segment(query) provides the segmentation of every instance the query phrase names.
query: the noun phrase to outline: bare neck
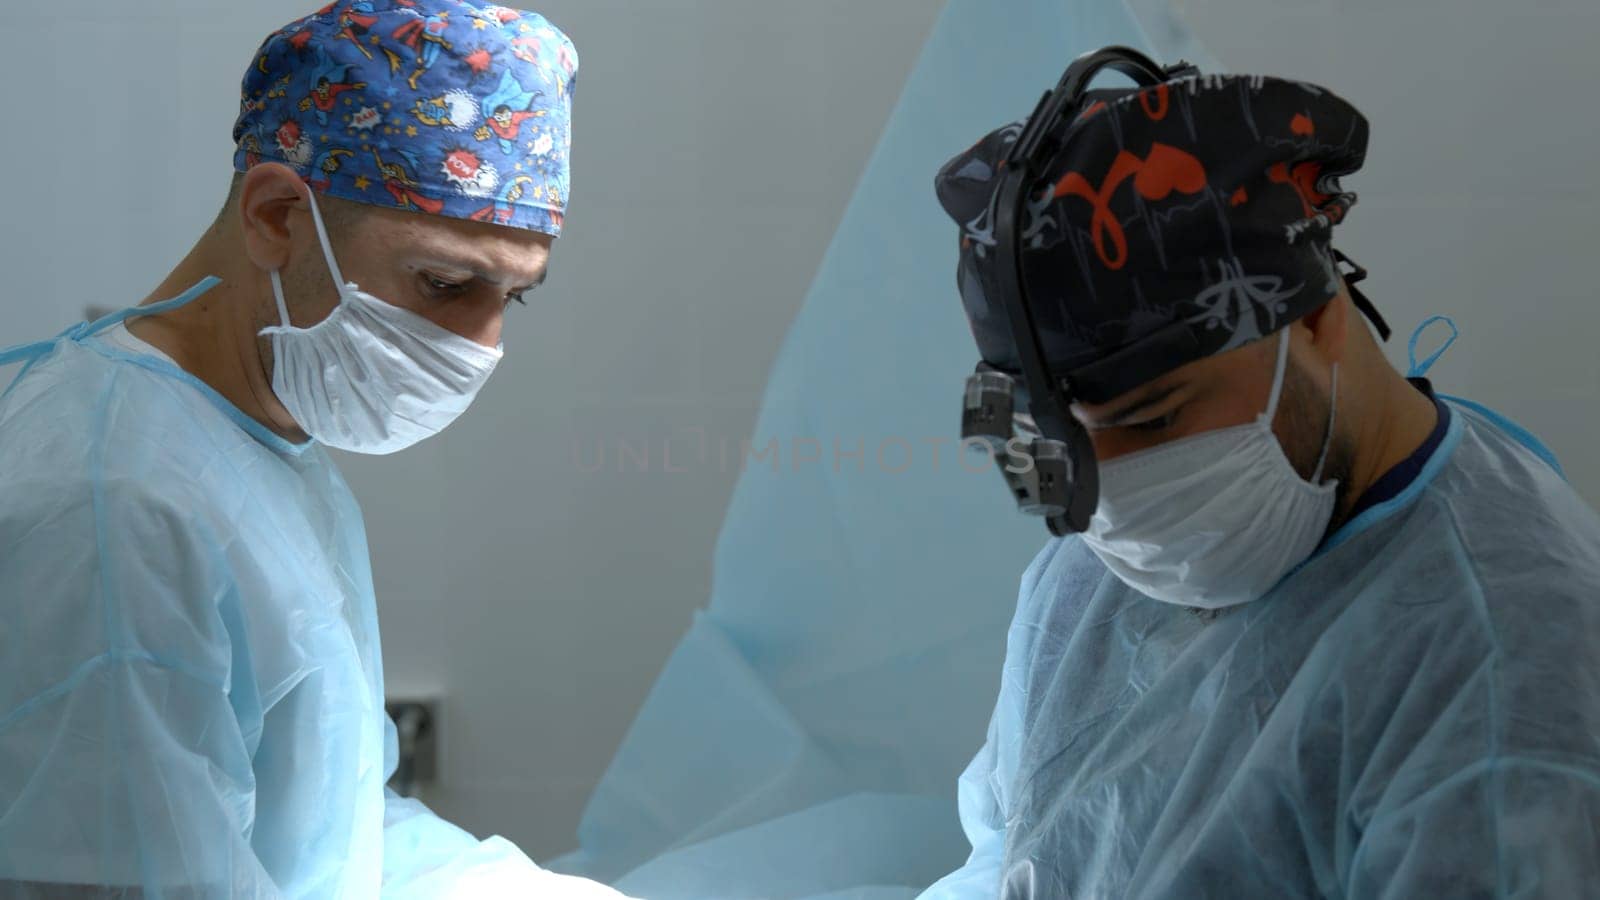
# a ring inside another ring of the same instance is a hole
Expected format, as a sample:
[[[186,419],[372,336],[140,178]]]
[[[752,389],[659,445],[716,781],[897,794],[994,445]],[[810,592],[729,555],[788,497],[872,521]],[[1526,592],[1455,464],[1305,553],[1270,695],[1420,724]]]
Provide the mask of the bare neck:
[[[222,281],[188,304],[168,312],[129,319],[128,331],[170,356],[182,368],[212,388],[244,413],[281,437],[296,442],[307,439],[272,392],[257,338],[260,300],[267,288],[265,274],[252,265],[242,251],[226,232],[213,228],[206,233],[178,266],[138,305],[144,306],[176,297],[210,275]]]
[[[1389,365],[1373,344],[1370,355],[1363,360],[1361,383],[1350,385],[1355,403],[1351,403],[1353,450],[1351,465],[1350,484],[1336,518],[1342,522],[1356,502],[1378,479],[1413,453],[1425,442],[1437,423],[1438,413],[1433,402]]]

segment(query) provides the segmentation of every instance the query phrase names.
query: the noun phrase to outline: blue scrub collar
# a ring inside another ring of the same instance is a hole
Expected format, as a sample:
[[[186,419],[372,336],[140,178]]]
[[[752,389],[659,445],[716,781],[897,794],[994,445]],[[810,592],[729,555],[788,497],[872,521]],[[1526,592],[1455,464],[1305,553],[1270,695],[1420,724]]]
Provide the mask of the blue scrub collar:
[[[76,323],[53,338],[0,350],[0,366],[25,360],[25,366],[12,383],[13,387],[38,360],[64,340],[82,344],[86,338],[92,337],[133,318],[164,313],[187,305],[223,281],[215,276],[207,276],[175,297],[152,304],[129,307],[109,314],[93,321]],[[313,440],[297,443],[286,440],[243,412],[209,385],[164,359],[140,354],[132,354],[98,344],[93,349],[97,352],[185,382],[196,389],[231,420],[260,443],[281,454],[299,456],[315,445]]]

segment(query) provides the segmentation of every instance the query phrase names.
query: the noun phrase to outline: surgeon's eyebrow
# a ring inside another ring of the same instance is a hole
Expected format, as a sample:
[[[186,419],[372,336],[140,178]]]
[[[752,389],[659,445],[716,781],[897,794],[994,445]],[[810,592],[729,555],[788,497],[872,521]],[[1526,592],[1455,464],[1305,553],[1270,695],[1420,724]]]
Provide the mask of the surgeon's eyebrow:
[[[1136,421],[1164,403],[1181,388],[1183,384],[1176,384],[1154,390],[1144,396],[1125,403],[1119,408],[1103,416],[1089,416],[1082,410],[1081,405],[1074,407],[1073,414],[1088,430],[1093,431],[1119,427]]]
[[[493,267],[484,265],[483,261],[435,251],[427,251],[418,255],[417,260],[424,266],[435,266],[470,275],[474,279],[493,285],[501,285],[505,283],[502,279],[493,276],[487,270]],[[549,266],[547,261],[536,279],[519,287],[510,288],[513,294],[533,290],[545,283],[549,272]]]
[[[546,265],[541,271],[537,279],[520,287],[513,289],[517,292],[531,291],[536,289],[544,284],[549,274],[548,265]]]

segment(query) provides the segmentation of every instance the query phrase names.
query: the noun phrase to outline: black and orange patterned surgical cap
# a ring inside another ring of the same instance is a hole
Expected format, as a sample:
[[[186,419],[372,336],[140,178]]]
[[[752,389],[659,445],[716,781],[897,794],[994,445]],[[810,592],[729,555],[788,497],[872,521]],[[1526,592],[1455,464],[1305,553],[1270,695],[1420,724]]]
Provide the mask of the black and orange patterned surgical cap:
[[[1087,91],[1059,151],[1031,186],[1021,227],[1023,275],[1049,367],[1060,373],[1102,358],[1176,322],[1186,323],[1205,357],[1271,334],[1335,297],[1341,284],[1330,236],[1357,198],[1343,189],[1339,179],[1361,167],[1368,139],[1368,122],[1352,105],[1320,86],[1263,76],[1194,74],[1149,87]],[[963,301],[983,358],[996,368],[1016,372],[1017,356],[1002,304],[991,302],[997,172],[1023,125],[1015,123],[993,132],[945,165],[935,180],[940,203],[962,228],[958,275]]]

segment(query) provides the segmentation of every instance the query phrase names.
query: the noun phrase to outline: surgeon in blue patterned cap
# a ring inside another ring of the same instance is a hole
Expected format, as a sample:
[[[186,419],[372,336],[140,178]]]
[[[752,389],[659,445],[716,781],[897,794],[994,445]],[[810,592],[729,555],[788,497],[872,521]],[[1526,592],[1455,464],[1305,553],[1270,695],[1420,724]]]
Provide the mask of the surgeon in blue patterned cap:
[[[245,173],[264,161],[295,168],[318,193],[348,201],[510,226],[553,236],[560,234],[568,192],[571,107],[578,58],[570,40],[539,15],[503,7],[417,0],[337,2],[268,36],[243,83],[240,116],[234,128],[236,172]]]
[[[249,59],[236,135],[235,175],[223,213],[144,302],[44,341],[0,352],[0,361],[25,364],[0,401],[0,635],[27,635],[27,647],[0,652],[0,896],[251,898],[617,897],[609,888],[544,871],[503,838],[480,840],[384,787],[397,765],[397,731],[386,715],[376,604],[361,513],[325,448],[389,454],[437,433],[464,411],[504,354],[501,325],[507,306],[543,280],[569,195],[570,114],[578,60],[570,40],[538,14],[457,0],[340,0],[273,33]]]

